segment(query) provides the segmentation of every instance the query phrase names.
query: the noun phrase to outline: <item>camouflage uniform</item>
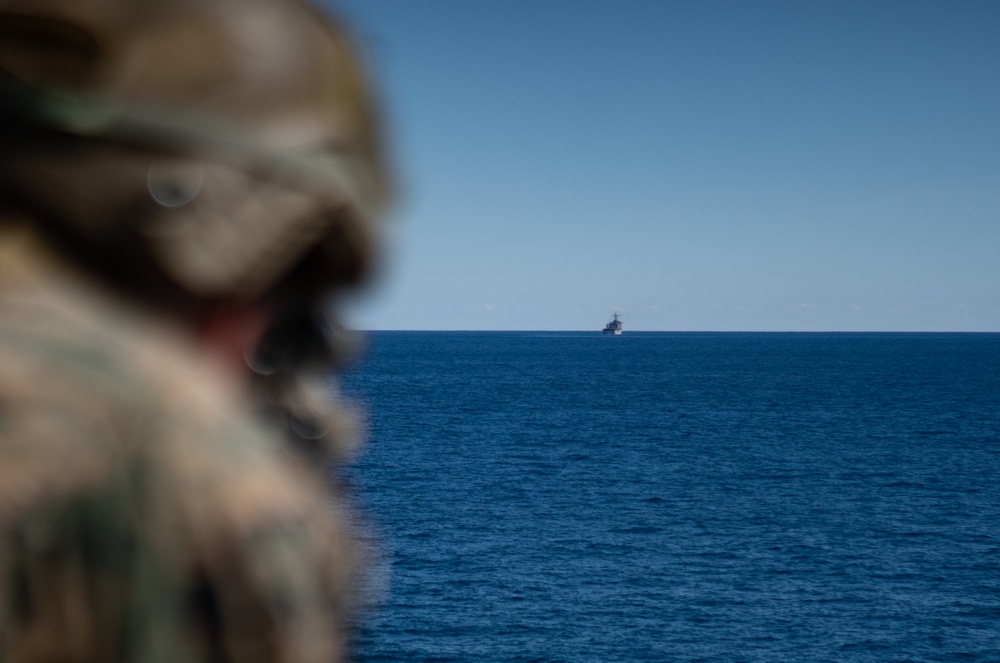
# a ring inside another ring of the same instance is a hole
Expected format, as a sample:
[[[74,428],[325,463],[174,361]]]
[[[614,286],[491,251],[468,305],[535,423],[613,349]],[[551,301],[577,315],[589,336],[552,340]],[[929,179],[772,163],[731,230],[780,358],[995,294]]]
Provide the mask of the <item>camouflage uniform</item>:
[[[246,90],[268,90],[257,75],[279,76],[266,52],[280,31],[271,19],[289,10],[297,29],[311,29],[322,53],[344,59],[338,42],[309,26],[318,16],[297,0],[0,0],[0,72],[43,90],[51,85],[88,90],[101,73],[99,92],[119,104],[96,109],[113,119],[93,123],[94,108],[82,103],[48,115],[32,105],[43,135],[9,109],[7,87],[0,88],[0,122],[6,155],[0,152],[0,661],[15,663],[70,662],[341,661],[357,568],[344,499],[330,492],[323,474],[326,450],[346,446],[347,412],[334,407],[322,426],[306,397],[327,368],[309,349],[320,341],[277,331],[256,391],[219,370],[178,319],[277,291],[316,308],[323,292],[358,281],[370,251],[369,202],[381,196],[382,182],[350,176],[374,159],[372,128],[354,74],[327,76],[325,92],[292,99],[291,125],[269,122],[288,110],[273,100],[251,107],[244,135],[191,131],[183,112],[224,118],[254,101]],[[253,37],[272,27],[263,47],[244,39],[258,63],[245,72],[238,58],[205,60],[201,69],[191,52],[152,84],[141,68],[161,73],[175,46],[218,48],[232,21]],[[316,118],[298,111],[316,106],[326,112],[334,145],[307,146],[323,158],[285,147],[282,127],[307,125]],[[153,175],[187,167],[197,165],[199,191],[157,184]],[[207,71],[220,85],[207,95],[204,79],[185,87],[187,72],[197,78]],[[129,49],[119,72],[97,59]],[[126,36],[109,49],[98,42],[117,31]],[[174,108],[156,96],[162,89],[180,101]],[[184,12],[200,13],[203,23],[185,23]],[[136,202],[147,186],[154,201]],[[42,95],[58,106],[67,95]],[[141,115],[160,104],[166,113]],[[17,105],[34,97],[16,92]]]
[[[344,524],[315,471],[281,449],[279,438],[247,411],[234,386],[210,379],[197,353],[161,329],[131,318],[129,311],[79,287],[60,289],[58,283],[42,283],[43,297],[11,278],[9,262],[0,272],[0,661],[332,661],[343,644],[342,622],[350,589],[350,561]]]

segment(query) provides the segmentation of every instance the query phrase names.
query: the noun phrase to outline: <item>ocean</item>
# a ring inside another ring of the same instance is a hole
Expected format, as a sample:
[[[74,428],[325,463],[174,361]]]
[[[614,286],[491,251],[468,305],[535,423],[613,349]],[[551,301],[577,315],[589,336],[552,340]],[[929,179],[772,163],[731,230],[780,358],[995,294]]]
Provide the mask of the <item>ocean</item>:
[[[377,332],[369,334],[366,360],[341,378],[344,391],[368,407],[369,444],[346,474],[374,543],[368,585],[374,603],[356,636],[355,661],[582,661],[1000,661],[1000,334],[840,333],[627,333],[618,338],[583,332]]]

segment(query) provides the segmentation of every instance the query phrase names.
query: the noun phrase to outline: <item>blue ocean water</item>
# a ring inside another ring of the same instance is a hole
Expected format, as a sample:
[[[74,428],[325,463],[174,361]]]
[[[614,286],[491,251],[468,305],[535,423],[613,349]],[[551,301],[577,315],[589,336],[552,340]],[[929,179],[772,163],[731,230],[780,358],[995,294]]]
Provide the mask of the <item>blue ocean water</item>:
[[[370,443],[348,476],[381,542],[373,574],[388,576],[388,587],[357,637],[357,661],[1000,661],[1000,334],[629,333],[617,338],[594,333],[381,332],[370,335],[370,355],[342,381],[370,410]]]

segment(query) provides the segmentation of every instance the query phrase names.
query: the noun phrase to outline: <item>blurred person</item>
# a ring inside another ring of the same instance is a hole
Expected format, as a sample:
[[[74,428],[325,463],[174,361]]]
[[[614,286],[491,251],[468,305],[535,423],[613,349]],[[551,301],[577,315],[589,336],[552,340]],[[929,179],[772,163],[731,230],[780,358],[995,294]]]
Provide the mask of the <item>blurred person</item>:
[[[336,661],[346,657],[347,627],[360,568],[344,497],[331,486],[327,475],[354,444],[350,413],[324,381],[348,337],[330,321],[331,295],[358,285],[371,270],[387,185],[370,94],[344,31],[304,0],[0,0],[0,660],[11,662]]]

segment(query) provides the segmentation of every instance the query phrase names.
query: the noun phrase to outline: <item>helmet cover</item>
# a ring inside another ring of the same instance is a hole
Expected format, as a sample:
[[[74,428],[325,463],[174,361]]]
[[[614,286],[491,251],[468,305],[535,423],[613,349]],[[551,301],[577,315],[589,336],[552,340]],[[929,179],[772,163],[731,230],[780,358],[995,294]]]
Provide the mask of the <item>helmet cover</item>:
[[[314,278],[332,283],[356,278],[364,270],[388,188],[372,99],[345,32],[303,0],[0,0],[0,70],[6,109],[5,153],[0,156],[0,193],[27,203],[89,249],[137,271],[153,269],[181,290],[197,298],[249,298],[267,290],[310,254],[318,253],[326,268],[310,271]]]

